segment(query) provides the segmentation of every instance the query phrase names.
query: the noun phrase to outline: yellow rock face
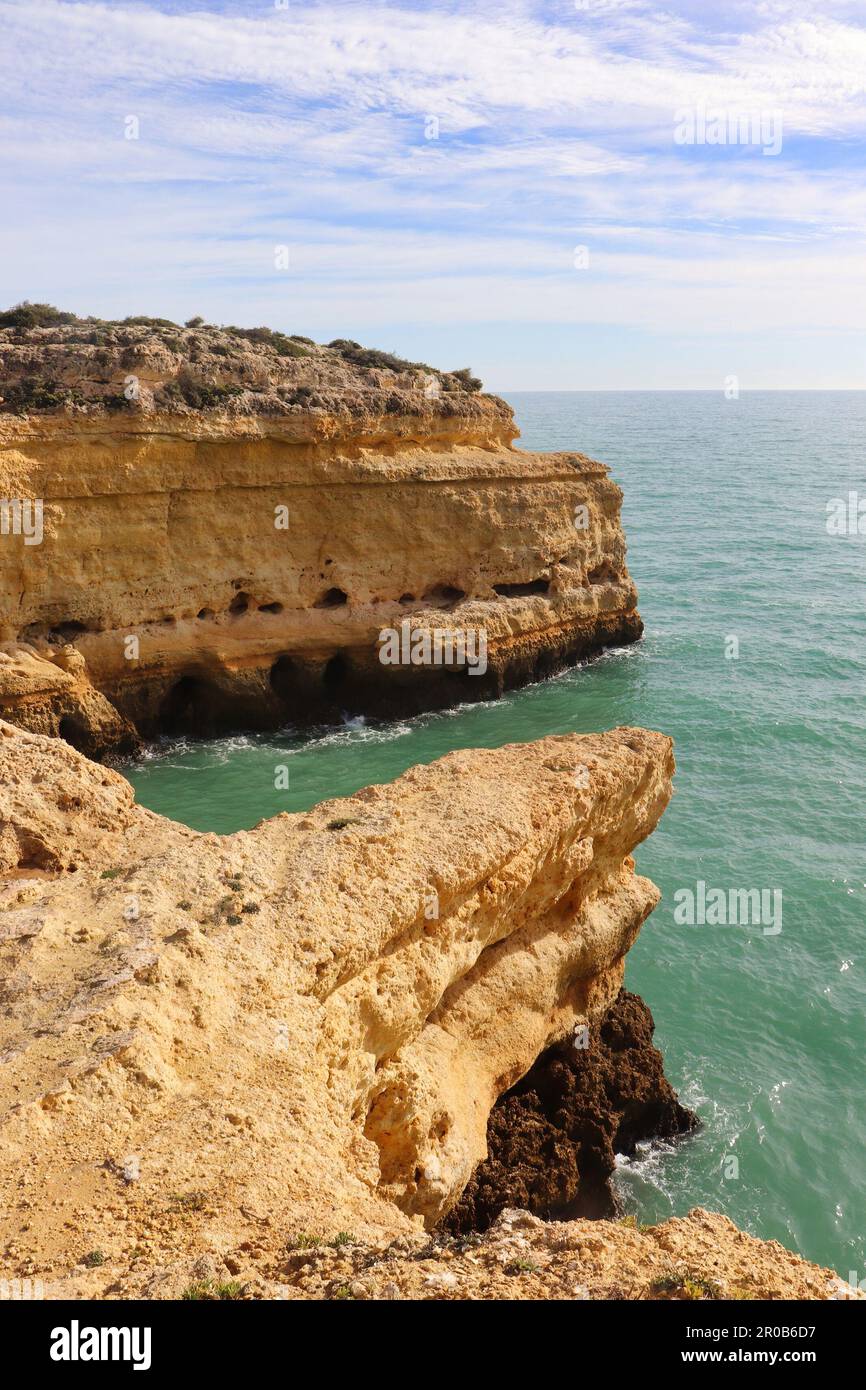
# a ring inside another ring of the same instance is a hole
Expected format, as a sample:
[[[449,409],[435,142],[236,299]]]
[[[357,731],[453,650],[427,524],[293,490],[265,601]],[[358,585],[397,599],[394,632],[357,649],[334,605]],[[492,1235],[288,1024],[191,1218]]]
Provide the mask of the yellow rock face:
[[[635,872],[630,852],[655,826],[671,794],[672,742],[662,735],[634,728],[451,755],[398,779],[228,837],[194,832],[137,807],[129,783],[63,743],[0,723],[0,937],[4,1006],[0,1021],[0,1234],[8,1279],[41,1279],[49,1296],[176,1297],[191,1284],[240,1277],[251,1296],[429,1298],[702,1297],[855,1297],[833,1276],[700,1211],[647,1232],[610,1222],[543,1223],[526,1213],[508,1212],[468,1250],[428,1246],[423,1232],[450,1208],[485,1149],[486,1120],[493,1104],[548,1044],[600,1019],[619,989],[625,954],[659,894]],[[100,1251],[105,1264],[87,1267],[89,1251]]]
[[[625,729],[601,736],[566,736],[496,751],[458,752],[379,787],[226,838],[198,834],[136,807],[128,783],[63,744],[1,725],[0,868],[4,873],[0,917],[9,1005],[0,1024],[3,1210],[10,1214],[28,1156],[28,1246],[53,1263],[70,1260],[72,1238],[51,1202],[85,1203],[101,1242],[113,1242],[111,1212],[192,1189],[208,1191],[231,1230],[248,1203],[287,1228],[327,1216],[338,1228],[412,1229],[412,1218],[432,1225],[456,1198],[485,1149],[486,1118],[496,1097],[525,1071],[548,1042],[605,1011],[620,986],[623,958],[658,894],[635,873],[629,851],[653,829],[670,795],[671,744],[663,735]],[[139,1157],[141,1183],[125,1184],[120,1170],[129,1154]]]
[[[42,542],[32,544],[12,527],[0,540],[0,707],[7,718],[35,732],[62,735],[89,755],[119,752],[160,731],[210,732],[337,717],[344,711],[394,714],[489,696],[609,645],[636,640],[641,630],[619,517],[621,494],[603,466],[577,454],[528,454],[514,449],[511,413],[492,397],[472,397],[470,415],[363,413],[273,418],[188,412],[186,416],[0,415],[0,497],[42,502]]]

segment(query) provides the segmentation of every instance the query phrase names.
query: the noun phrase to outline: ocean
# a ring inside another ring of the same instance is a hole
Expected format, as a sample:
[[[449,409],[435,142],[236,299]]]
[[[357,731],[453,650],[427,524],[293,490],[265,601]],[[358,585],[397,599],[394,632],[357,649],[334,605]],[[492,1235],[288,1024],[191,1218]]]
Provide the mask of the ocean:
[[[862,496],[866,513],[866,392],[745,392],[732,401],[719,392],[509,393],[526,449],[576,449],[607,462],[624,491],[623,519],[646,632],[643,642],[491,703],[384,724],[358,721],[310,735],[240,735],[203,744],[162,743],[125,770],[142,804],[196,828],[228,832],[384,780],[462,746],[495,746],[556,733],[643,724],[674,736],[678,767],[675,796],[657,831],[637,853],[638,867],[661,887],[664,897],[627,958],[626,984],[650,1004],[669,1079],[702,1120],[702,1131],[675,1146],[652,1147],[619,1167],[616,1180],[628,1210],[647,1223],[700,1206],[725,1213],[741,1227],[857,1279],[866,1279],[866,953],[863,942],[866,913],[866,537],[847,524]],[[721,899],[740,905],[737,924],[699,904]],[[290,791],[274,790],[274,764],[289,765]]]

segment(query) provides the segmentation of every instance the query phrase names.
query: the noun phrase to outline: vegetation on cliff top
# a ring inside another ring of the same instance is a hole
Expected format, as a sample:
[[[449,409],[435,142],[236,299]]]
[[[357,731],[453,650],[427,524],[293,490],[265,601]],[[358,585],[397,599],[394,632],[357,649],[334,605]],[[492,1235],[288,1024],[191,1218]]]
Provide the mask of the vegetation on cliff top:
[[[418,392],[430,402],[425,411],[453,415],[459,398],[479,393],[483,384],[467,367],[447,372],[345,338],[323,345],[308,337],[260,326],[213,325],[196,315],[181,325],[165,318],[133,314],[121,320],[82,317],[49,304],[24,301],[0,312],[0,411],[8,414],[118,412],[194,412],[218,409],[233,414],[285,414],[302,411],[397,414],[418,409]]]

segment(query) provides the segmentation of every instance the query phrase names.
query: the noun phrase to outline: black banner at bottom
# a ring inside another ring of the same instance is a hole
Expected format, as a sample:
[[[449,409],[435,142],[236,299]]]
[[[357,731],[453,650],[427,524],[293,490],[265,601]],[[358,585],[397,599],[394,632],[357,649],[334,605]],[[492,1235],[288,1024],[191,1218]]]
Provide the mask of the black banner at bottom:
[[[430,1351],[448,1354],[442,1328],[443,1300],[426,1301],[405,1325],[394,1302],[319,1303],[293,1300],[268,1302],[235,1301],[218,1309],[214,1303],[158,1302],[0,1302],[0,1333],[5,1354],[14,1351],[17,1369],[37,1371],[58,1380],[99,1377],[101,1373],[138,1375],[248,1373],[267,1359],[299,1370],[298,1355],[319,1354],[322,1369],[334,1373],[343,1346],[356,1374],[363,1369],[365,1350],[403,1326],[416,1336],[436,1327]],[[508,1303],[508,1337],[502,1340],[503,1355],[520,1329],[563,1335],[572,1357],[603,1358],[615,1372],[708,1366],[812,1367],[824,1376],[856,1357],[863,1335],[863,1310],[833,1302],[715,1302],[697,1301]],[[468,1331],[479,1335],[478,1310],[483,1309],[484,1340],[475,1344],[487,1367],[495,1356],[496,1310],[502,1302],[472,1303],[472,1328],[462,1323],[468,1303],[453,1308],[464,1361]],[[332,1334],[347,1321],[352,1341],[334,1341]]]

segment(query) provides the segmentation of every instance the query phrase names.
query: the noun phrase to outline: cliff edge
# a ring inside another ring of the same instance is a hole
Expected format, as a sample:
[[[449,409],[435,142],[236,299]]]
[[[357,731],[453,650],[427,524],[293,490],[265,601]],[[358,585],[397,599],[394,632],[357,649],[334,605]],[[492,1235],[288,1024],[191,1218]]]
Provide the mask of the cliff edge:
[[[515,449],[513,413],[464,369],[447,374],[342,340],[325,347],[263,329],[180,327],[153,320],[30,323],[25,307],[0,318],[0,713],[33,732],[59,735],[89,755],[123,754],[158,733],[210,734],[336,719],[347,713],[402,714],[495,695],[642,633],[620,522],[621,493],[604,466],[578,453],[533,454]]]
[[[638,729],[556,737],[503,749],[455,752],[396,780],[226,837],[194,832],[137,807],[128,782],[57,740],[0,727],[0,940],[4,1005],[0,1019],[0,1237],[8,1277],[42,1279],[55,1296],[168,1297],[233,1281],[250,1296],[332,1297],[574,1296],[576,1282],[596,1296],[671,1296],[671,1278],[706,1279],[711,1248],[720,1289],[830,1297],[827,1273],[699,1213],[645,1235],[620,1222],[552,1221],[510,1214],[517,1182],[537,1171],[519,1119],[520,1171],[512,1174],[500,1138],[509,1100],[534,1093],[542,1110],[549,1076],[562,1076],[562,1049],[580,1048],[585,1061],[569,1071],[569,1121],[550,1150],[564,1175],[563,1204],[542,1214],[581,1214],[581,1198],[605,1199],[612,1137],[683,1133],[691,1124],[651,1056],[651,1024],[621,992],[625,956],[659,894],[635,869],[631,852],[655,827],[671,794],[672,750],[668,737]],[[536,1189],[522,1199],[538,1211],[552,1201]],[[609,1081],[616,1099],[602,1114],[598,1100]],[[477,1222],[461,1199],[487,1203]],[[609,1148],[589,1137],[601,1122]]]

